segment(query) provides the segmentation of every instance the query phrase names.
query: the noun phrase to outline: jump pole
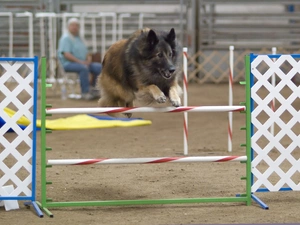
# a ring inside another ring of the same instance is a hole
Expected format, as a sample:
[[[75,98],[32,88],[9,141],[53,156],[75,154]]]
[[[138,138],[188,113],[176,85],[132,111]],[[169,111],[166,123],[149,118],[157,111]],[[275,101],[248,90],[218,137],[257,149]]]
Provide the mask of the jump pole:
[[[46,134],[53,131],[46,129],[45,125],[46,117],[52,114],[65,113],[98,113],[135,112],[187,112],[226,112],[230,111],[245,112],[246,108],[245,106],[198,106],[179,107],[153,108],[148,107],[134,108],[65,108],[61,109],[57,108],[52,108],[51,104],[46,104],[46,88],[51,87],[51,84],[46,84],[46,58],[42,58],[42,72],[41,76],[42,80],[41,101],[41,198],[41,202],[37,204],[48,216],[52,217],[53,215],[48,208],[55,207],[76,207],[99,206],[112,206],[135,205],[164,204],[202,203],[223,202],[243,202],[250,206],[251,202],[251,190],[246,184],[246,193],[238,196],[232,197],[187,198],[161,199],[149,199],[127,200],[110,200],[88,201],[78,201],[56,202],[47,197],[47,190],[46,186],[53,183],[46,178],[46,170],[55,165],[60,165],[68,163],[76,163],[76,165],[95,164],[107,164],[132,163],[147,164],[173,162],[221,162],[238,161],[246,164],[247,170],[246,177],[241,178],[250,182],[251,168],[251,163],[248,151],[246,156],[241,156],[193,157],[173,157],[151,158],[103,159],[85,159],[61,161],[47,159],[46,154],[53,149],[46,145]],[[250,167],[250,173],[247,171]],[[247,152],[249,148],[247,147]]]
[[[233,64],[234,60],[234,46],[229,46],[229,106],[232,106],[233,104],[233,76],[234,68]],[[232,128],[233,116],[232,112],[229,112],[228,115],[228,152],[232,152],[232,135],[233,131]]]
[[[151,113],[149,112],[158,113],[168,113],[191,112],[231,112],[229,111],[236,112],[245,111],[245,106],[190,106],[184,107],[164,107],[160,108],[148,107],[136,107],[138,108],[132,107],[105,107],[83,108],[47,108],[46,111],[47,114],[69,114],[76,113],[80,114],[93,113],[97,114],[104,113]]]
[[[182,163],[205,162],[228,162],[235,161],[244,162],[248,159],[247,158],[246,156],[209,156],[205,157],[178,157],[146,158],[115,158],[107,159],[109,158],[91,159],[64,159],[52,160],[48,160],[48,165],[80,165],[103,164],[143,164],[166,163]]]
[[[188,57],[187,53],[188,49],[186,47],[184,48],[183,49],[183,106],[186,107],[188,106],[188,94],[187,90],[188,86],[187,76],[188,70],[188,63],[187,59]],[[183,129],[183,141],[184,155],[188,155],[188,113],[186,112],[183,113],[184,118]]]

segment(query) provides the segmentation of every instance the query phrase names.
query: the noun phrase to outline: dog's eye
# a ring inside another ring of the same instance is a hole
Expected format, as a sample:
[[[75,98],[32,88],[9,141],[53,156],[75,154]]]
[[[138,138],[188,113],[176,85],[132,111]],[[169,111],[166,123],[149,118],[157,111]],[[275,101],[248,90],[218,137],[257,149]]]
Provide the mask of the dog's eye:
[[[169,54],[169,57],[172,57],[173,55],[173,53],[171,51]]]
[[[163,54],[162,53],[158,53],[157,56],[161,58],[162,56],[163,58]]]

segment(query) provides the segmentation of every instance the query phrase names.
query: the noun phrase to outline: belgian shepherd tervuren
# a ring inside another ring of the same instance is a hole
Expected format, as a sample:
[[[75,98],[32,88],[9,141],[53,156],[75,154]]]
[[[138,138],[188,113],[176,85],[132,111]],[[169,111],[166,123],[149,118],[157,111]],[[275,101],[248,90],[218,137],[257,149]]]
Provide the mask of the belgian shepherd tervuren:
[[[172,28],[169,32],[157,31],[147,28],[134,32],[128,39],[118,41],[109,48],[104,57],[102,64],[103,68],[99,77],[98,84],[101,92],[101,96],[99,103],[99,107],[132,107],[134,102],[138,95],[159,103],[164,103],[168,98],[172,105],[176,107],[181,105],[180,95],[181,89],[177,82],[177,78],[179,74],[180,70],[177,62],[178,54],[175,30]],[[127,116],[131,116],[129,113]]]

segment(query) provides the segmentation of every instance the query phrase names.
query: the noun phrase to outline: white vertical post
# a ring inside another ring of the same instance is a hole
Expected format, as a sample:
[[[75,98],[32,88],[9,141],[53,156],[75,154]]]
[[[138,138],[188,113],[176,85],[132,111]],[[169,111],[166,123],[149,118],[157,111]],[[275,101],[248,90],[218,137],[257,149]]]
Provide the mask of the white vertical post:
[[[131,14],[129,13],[121,13],[123,14],[119,14],[118,23],[118,38],[120,41],[123,37],[123,18],[127,17],[127,18],[131,16]]]
[[[13,57],[13,15],[10,11],[9,16],[9,57]]]
[[[91,22],[92,38],[92,46],[93,52],[97,52],[97,42],[96,38],[97,34],[96,25],[96,18],[94,17],[91,18]]]
[[[84,40],[85,38],[85,21],[86,13],[82,13],[80,17],[80,38],[81,36]]]
[[[45,56],[46,55],[45,50],[45,36],[44,21],[44,17],[40,17],[40,48],[41,56]]]
[[[101,29],[101,53],[102,59],[105,55],[106,49],[106,18],[107,17],[103,16],[101,22],[102,22]]]
[[[28,51],[29,57],[33,57],[34,55],[33,38],[33,14],[30,12],[25,12],[23,13],[17,13],[16,16],[19,17],[28,17],[28,24],[29,40],[29,47]]]
[[[29,19],[28,24],[29,22],[29,56],[32,57],[34,56],[34,52],[33,37],[33,14],[31,13],[28,14]]]
[[[144,18],[146,17],[150,18],[154,18],[155,16],[155,14],[148,14],[140,13],[139,16],[139,27],[137,28],[142,29],[143,29],[144,23]]]
[[[50,75],[49,79],[54,81],[55,80],[54,69],[54,63],[53,56],[54,58],[53,46],[53,26],[51,17],[49,17],[48,20],[48,27],[49,31],[48,35],[49,41],[49,57],[50,61],[49,59],[50,65]]]
[[[66,26],[67,28],[67,21],[66,23],[67,17],[66,19],[66,14],[63,14],[62,17],[62,28],[61,26],[62,31],[61,32],[62,34],[66,33],[67,29]]]
[[[138,28],[141,29],[143,28],[143,19],[144,15],[145,14],[141,13],[139,15],[139,21]]]
[[[272,83],[273,88],[274,87],[276,86],[276,76],[274,72],[272,75],[271,81]],[[271,107],[274,112],[275,110],[275,98],[273,98],[271,103]],[[273,136],[274,136],[274,124],[273,122],[270,128],[270,131]],[[272,54],[275,55],[277,51],[277,48],[276,47],[272,47]],[[274,57],[273,60],[274,61],[275,61]]]
[[[55,68],[57,68],[57,35],[57,18],[55,13],[53,13],[51,17],[49,17],[50,22],[51,20],[52,26],[52,52],[53,54],[51,58],[52,74],[51,79],[56,80],[56,72]]]
[[[57,21],[56,14],[53,14],[55,15],[51,18],[53,22],[53,50],[55,55],[53,56],[55,57],[57,56],[56,52],[57,54]]]
[[[233,86],[234,68],[234,46],[229,46],[229,106],[232,106],[233,104]],[[230,112],[228,114],[228,152],[232,152],[232,137],[233,129],[232,131],[233,114],[234,113]]]
[[[187,47],[183,48],[183,106],[188,106],[188,97],[187,88],[188,84],[187,79],[188,68],[187,57],[187,53],[188,49],[186,48]],[[188,155],[188,114],[189,113],[185,112],[182,114],[184,115],[183,136],[184,136],[183,139],[184,155]]]
[[[9,50],[8,54],[10,58],[11,57],[13,56],[13,14],[10,12],[0,12],[0,16],[8,16],[9,22]]]
[[[117,31],[116,26],[116,13],[112,12],[101,12],[98,14],[101,18],[102,16],[102,22],[101,33],[102,31],[101,37],[102,35],[101,42],[101,53],[102,57],[104,57],[106,49],[106,17],[112,17],[112,42],[114,43],[116,40],[116,35]]]
[[[97,34],[96,19],[102,16],[99,15],[101,14],[89,14],[85,17],[87,17],[91,19],[91,25],[92,41],[92,50],[93,52],[97,52]]]
[[[47,18],[48,20],[48,35],[49,43],[48,41],[49,51],[49,59],[50,71],[49,82],[55,82],[55,70],[56,60],[55,62],[56,54],[56,42],[57,44],[56,38],[57,40],[56,33],[56,27],[57,29],[56,22],[56,16],[58,16],[54,13],[48,12],[44,12],[42,13],[36,13],[35,16],[40,19],[40,24],[41,44],[41,55],[44,56],[46,55],[45,50],[45,43],[44,24],[44,19]]]
[[[116,13],[113,13],[112,16],[112,43],[115,43],[116,42],[117,34],[117,17]]]

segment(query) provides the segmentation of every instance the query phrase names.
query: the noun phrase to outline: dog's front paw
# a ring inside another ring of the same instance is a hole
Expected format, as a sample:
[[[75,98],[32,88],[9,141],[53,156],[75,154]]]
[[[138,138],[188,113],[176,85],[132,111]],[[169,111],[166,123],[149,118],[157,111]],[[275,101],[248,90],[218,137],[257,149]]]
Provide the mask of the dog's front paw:
[[[171,104],[175,107],[177,107],[181,106],[181,100],[179,96],[180,91],[179,93],[178,88],[181,88],[178,86],[174,86],[170,89],[169,93],[169,97]]]
[[[166,97],[162,92],[161,94],[156,97],[155,96],[155,100],[159,103],[165,103],[167,98]]]
[[[171,102],[174,107],[178,107],[181,106],[181,102],[180,98],[176,100],[170,99]]]

